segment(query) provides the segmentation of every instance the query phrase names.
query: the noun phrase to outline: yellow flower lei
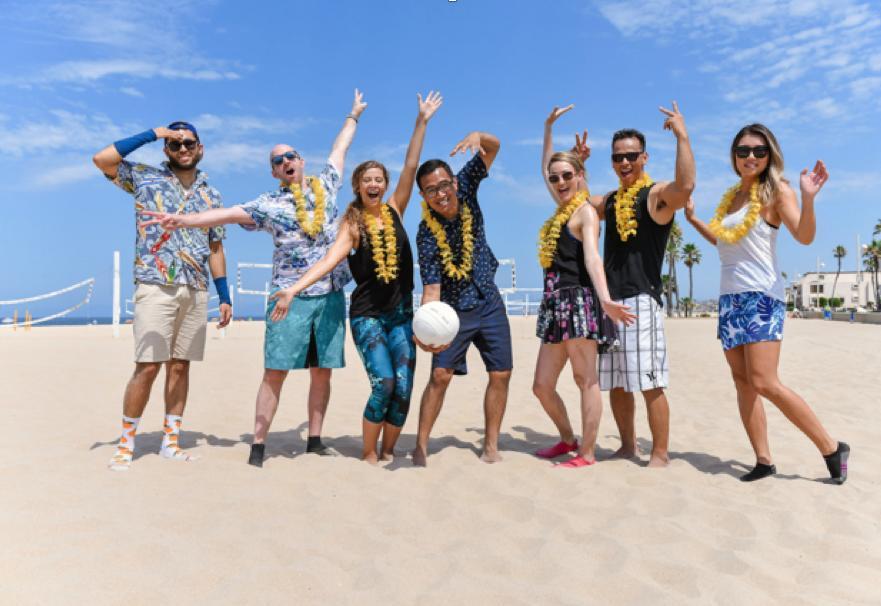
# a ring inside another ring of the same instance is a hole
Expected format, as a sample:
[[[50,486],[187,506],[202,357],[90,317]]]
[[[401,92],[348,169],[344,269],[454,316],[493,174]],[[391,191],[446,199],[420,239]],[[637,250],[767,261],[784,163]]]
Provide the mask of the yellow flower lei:
[[[375,263],[375,272],[378,278],[387,284],[397,277],[398,272],[397,259],[397,244],[394,224],[391,212],[387,203],[380,205],[380,217],[365,217],[366,228],[369,234],[373,259]],[[383,236],[379,234],[381,224],[383,228]]]
[[[422,200],[422,218],[435,238],[439,249],[445,274],[450,278],[462,280],[469,277],[472,269],[473,255],[473,247],[472,214],[466,203],[461,206],[462,220],[462,233],[463,239],[460,263],[458,267],[453,263],[453,255],[442,226],[431,214],[427,202]]]
[[[635,217],[635,198],[638,192],[643,188],[652,185],[654,182],[648,174],[644,172],[640,178],[632,185],[625,190],[623,183],[619,185],[615,199],[616,224],[618,233],[622,242],[626,242],[631,235],[636,236],[638,224]]]
[[[711,232],[721,241],[729,244],[733,244],[740,240],[752,229],[759,217],[762,206],[758,193],[759,185],[757,180],[750,188],[749,197],[749,208],[743,221],[735,227],[727,228],[723,226],[722,222],[725,218],[737,192],[741,187],[741,182],[728,189],[723,196],[717,208],[714,216],[708,226]]]
[[[539,247],[538,256],[541,267],[546,269],[551,266],[555,253],[562,226],[566,224],[576,210],[585,203],[589,195],[589,191],[582,191],[577,193],[567,205],[558,207],[552,216],[547,219],[539,231]]]
[[[287,186],[282,183],[282,187],[288,187],[294,197],[296,217],[303,231],[312,239],[316,238],[323,229],[325,218],[326,201],[325,200],[325,193],[320,181],[317,177],[306,177],[309,181],[310,186],[315,198],[315,206],[311,222],[309,219],[306,210],[306,201],[301,186],[297,183],[293,183]]]

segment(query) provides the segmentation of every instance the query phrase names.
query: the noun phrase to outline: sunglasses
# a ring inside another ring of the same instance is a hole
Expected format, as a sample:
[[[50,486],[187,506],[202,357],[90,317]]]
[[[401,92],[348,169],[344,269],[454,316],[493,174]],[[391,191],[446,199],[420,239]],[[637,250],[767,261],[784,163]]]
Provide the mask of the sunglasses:
[[[283,154],[274,156],[271,159],[272,164],[276,166],[282,165],[285,160],[289,160],[293,161],[302,158],[297,152],[293,151],[288,151]]]
[[[170,151],[174,152],[178,152],[183,146],[189,151],[195,150],[199,143],[198,141],[191,139],[186,139],[182,141],[176,140],[167,141],[166,145]]]
[[[611,154],[611,158],[613,163],[619,163],[623,162],[626,158],[631,163],[636,161],[643,152],[627,152],[625,153],[615,153]]]
[[[769,147],[765,145],[760,145],[758,146],[738,146],[734,148],[735,155],[739,158],[744,159],[748,158],[751,153],[757,159],[764,159],[769,153]]]
[[[568,182],[574,178],[574,173],[571,171],[566,171],[560,174],[550,174],[548,177],[548,181],[553,184],[555,184],[561,181]]]

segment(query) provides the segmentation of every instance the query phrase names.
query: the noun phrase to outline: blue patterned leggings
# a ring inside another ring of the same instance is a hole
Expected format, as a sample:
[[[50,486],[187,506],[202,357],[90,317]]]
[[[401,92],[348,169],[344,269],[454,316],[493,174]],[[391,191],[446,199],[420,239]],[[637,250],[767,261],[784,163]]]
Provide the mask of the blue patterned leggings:
[[[363,362],[371,384],[371,394],[365,407],[364,418],[373,423],[387,422],[397,427],[403,427],[409,410],[416,359],[416,351],[412,335],[412,307],[403,303],[393,311],[378,317],[354,317],[350,321],[354,342]]]

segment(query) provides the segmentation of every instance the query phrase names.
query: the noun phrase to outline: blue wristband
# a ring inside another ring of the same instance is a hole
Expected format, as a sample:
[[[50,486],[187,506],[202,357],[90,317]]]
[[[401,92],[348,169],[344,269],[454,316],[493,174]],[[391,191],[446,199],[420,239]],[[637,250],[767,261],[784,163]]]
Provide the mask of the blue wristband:
[[[151,129],[124,139],[114,142],[114,146],[119,154],[123,157],[125,157],[140,147],[146,144],[158,140],[155,131]]]
[[[227,282],[227,278],[224,276],[222,277],[214,278],[213,280],[218,296],[220,304],[227,304],[231,305],[231,300]]]

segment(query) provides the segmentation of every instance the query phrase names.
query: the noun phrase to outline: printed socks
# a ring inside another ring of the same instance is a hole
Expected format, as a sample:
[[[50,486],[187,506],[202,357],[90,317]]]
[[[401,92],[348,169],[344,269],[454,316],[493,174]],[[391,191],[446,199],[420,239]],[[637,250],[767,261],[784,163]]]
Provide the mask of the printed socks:
[[[140,418],[132,418],[123,416],[123,427],[121,436],[117,445],[117,449],[109,464],[109,468],[114,471],[124,471],[128,470],[132,462],[135,443],[135,436]]]
[[[186,461],[195,460],[195,457],[188,454],[180,448],[179,443],[180,430],[182,421],[182,417],[179,415],[166,414],[165,417],[162,442],[160,450],[160,454],[163,458]]]

